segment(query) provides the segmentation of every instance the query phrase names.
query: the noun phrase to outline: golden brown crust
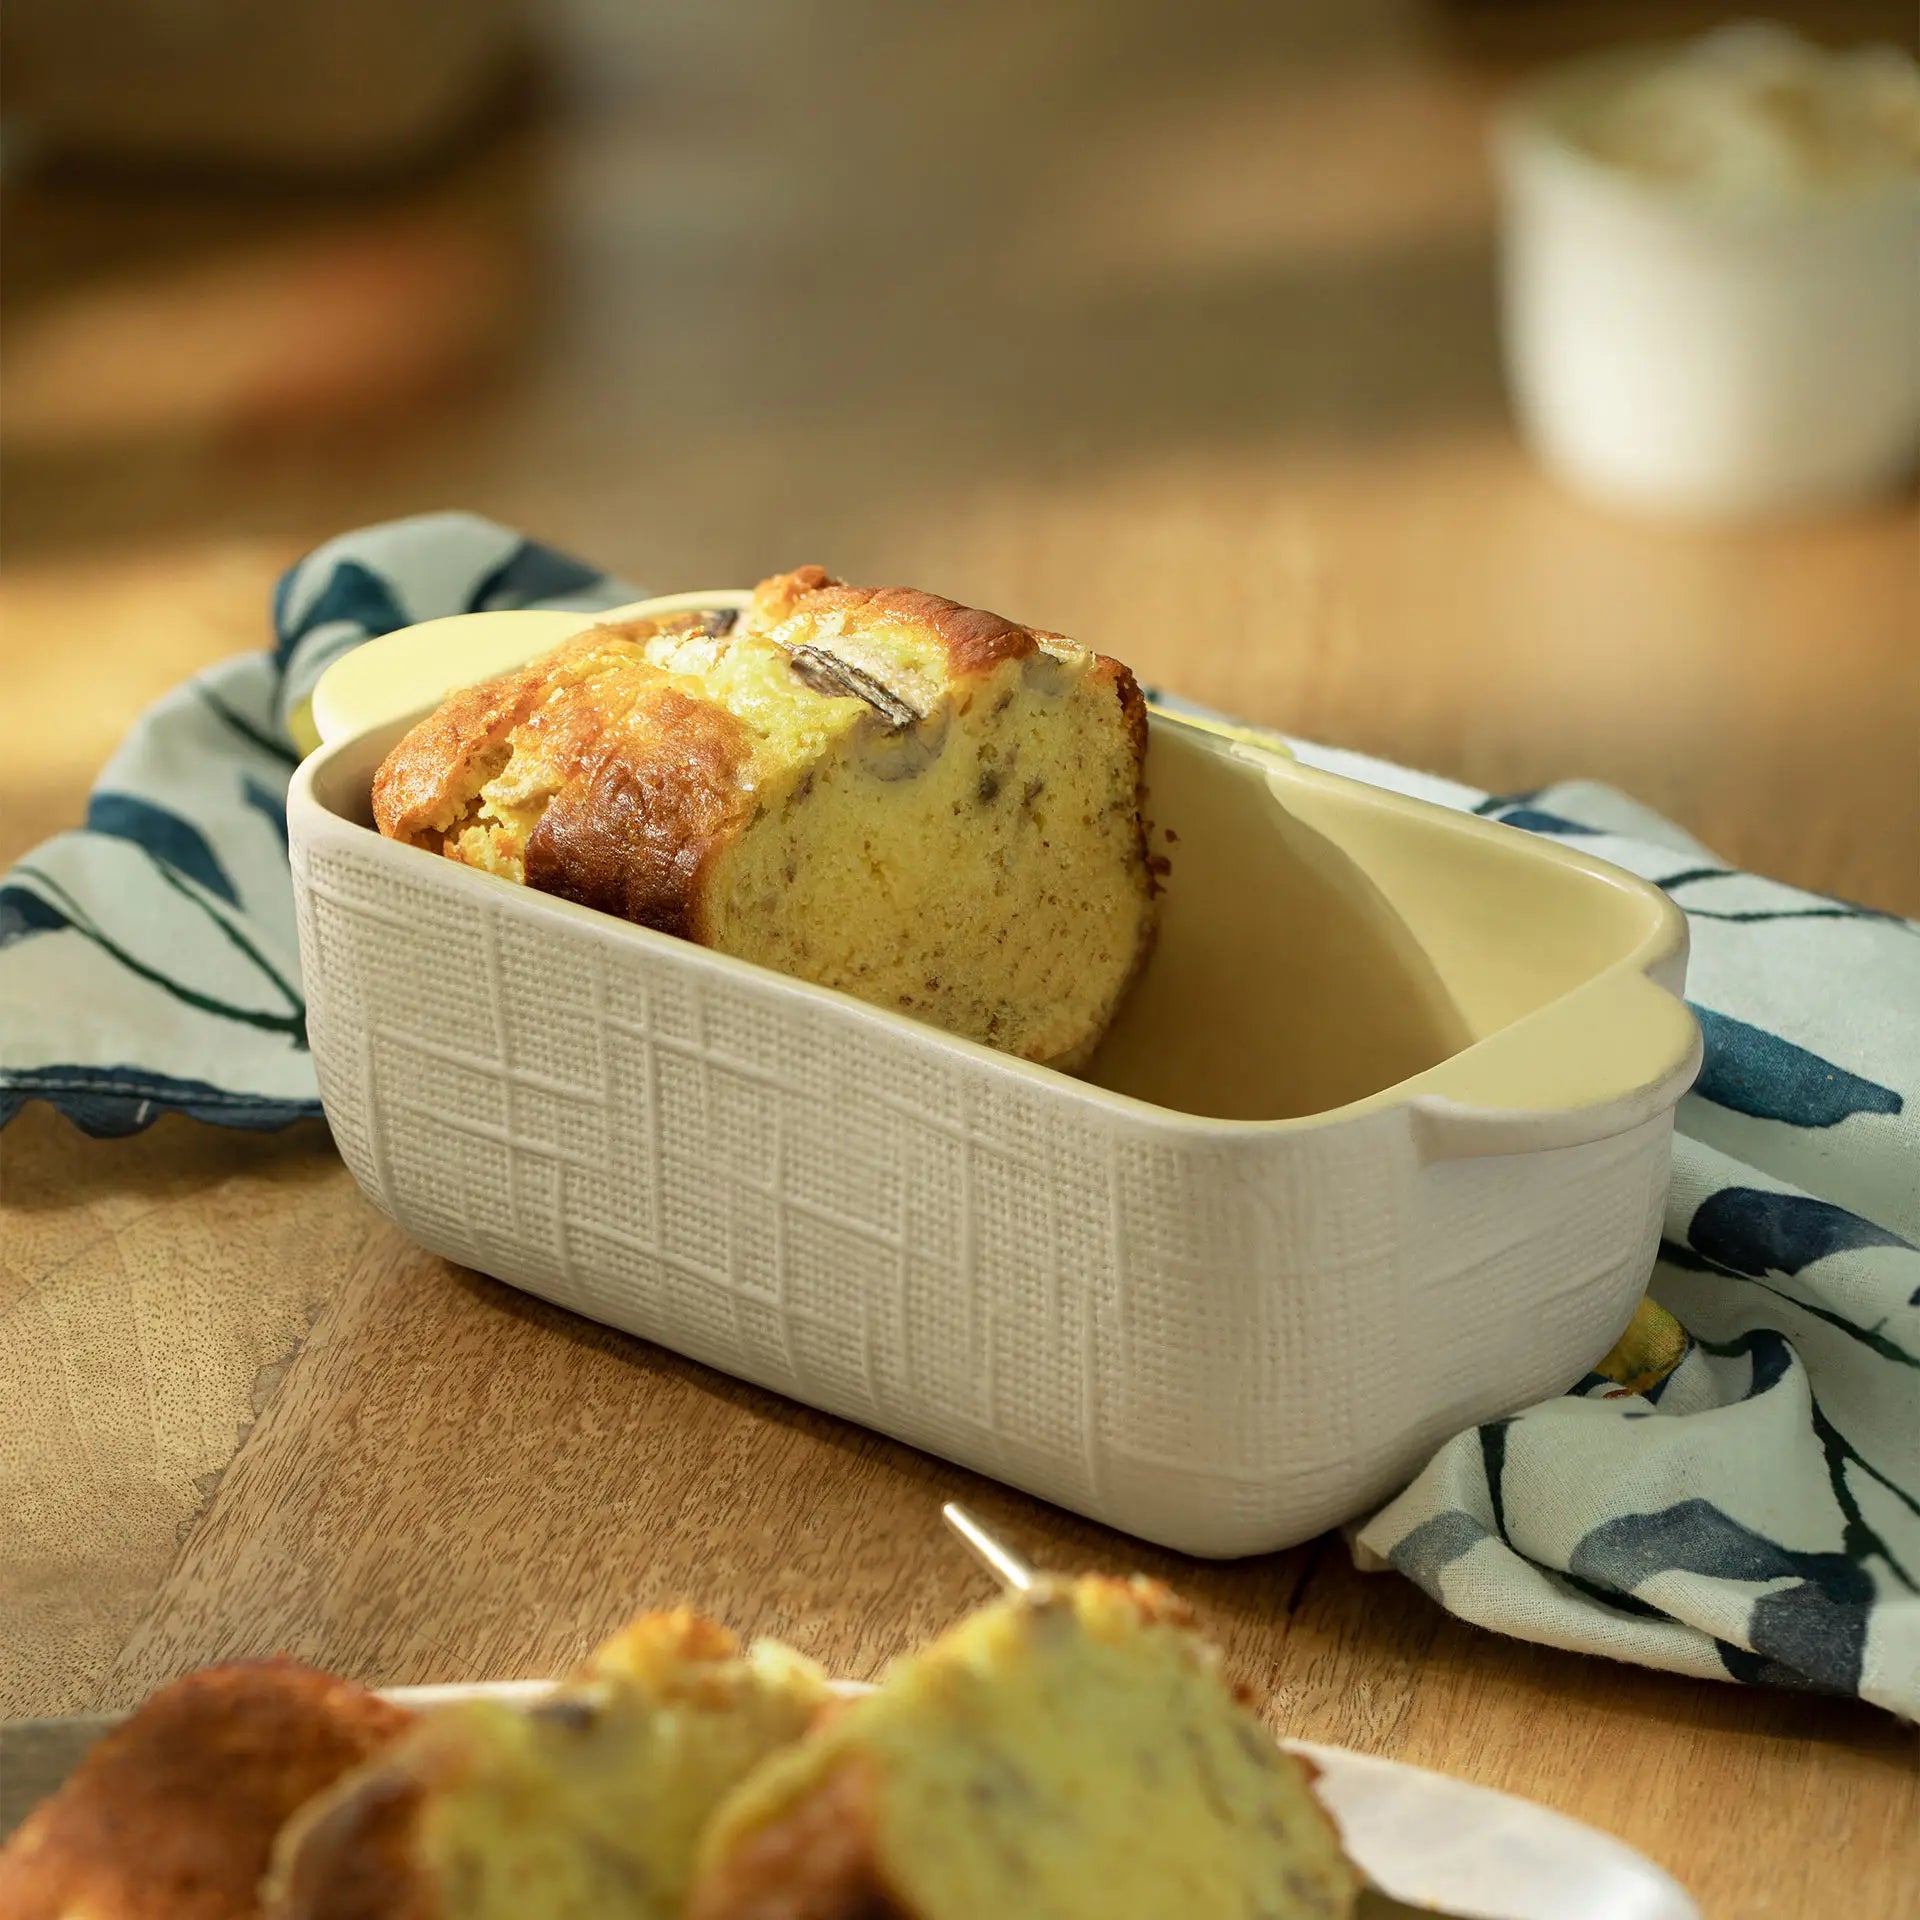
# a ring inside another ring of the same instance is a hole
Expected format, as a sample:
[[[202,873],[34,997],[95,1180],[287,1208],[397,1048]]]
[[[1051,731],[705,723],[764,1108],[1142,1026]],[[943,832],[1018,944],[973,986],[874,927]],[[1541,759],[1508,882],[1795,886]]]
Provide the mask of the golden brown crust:
[[[728,1628],[683,1604],[636,1616],[599,1643],[568,1677],[572,1682],[590,1682],[612,1676],[621,1680],[640,1675],[652,1683],[691,1681],[696,1688],[717,1683],[723,1691],[715,1696],[723,1699],[731,1677],[719,1678],[711,1670],[721,1663],[736,1659],[742,1653],[738,1637]]]
[[[1106,656],[1097,655],[1093,677],[1105,679],[1113,685],[1123,711],[1128,737],[1136,764],[1143,768],[1149,740],[1149,718],[1145,698],[1131,670]]]
[[[522,667],[487,682],[455,691],[402,739],[376,772],[371,790],[375,824],[383,834],[438,849],[443,835],[458,819],[476,791],[506,760],[510,736],[523,725],[535,734],[550,755],[576,764],[589,755],[609,724],[624,708],[622,675],[602,683],[604,668],[643,665],[645,641],[661,630],[658,623],[645,620],[593,626]]]
[[[724,709],[678,690],[644,660],[644,643],[661,629],[651,621],[596,626],[512,674],[454,694],[395,747],[375,776],[371,799],[380,832],[438,852],[454,852],[475,793],[505,762],[510,735],[539,756],[554,783],[553,796],[522,851],[529,886],[674,934],[699,940],[700,879],[704,863],[752,807],[740,777],[752,750],[745,728]]]
[[[377,770],[371,789],[375,824],[384,835],[417,843],[449,824],[459,810],[464,789],[474,785],[472,768],[503,752],[509,734],[531,715],[549,685],[550,656],[492,681],[458,691],[410,731]]]
[[[669,687],[657,686],[640,691],[613,738],[581,729],[578,748],[567,755],[568,776],[527,841],[524,858],[527,885],[680,937],[701,940],[702,869],[718,848],[743,824],[753,802],[739,779],[752,751],[746,729],[729,712]]]
[[[702,1879],[689,1904],[686,1920],[913,1920],[883,1886],[876,1861],[872,1777],[865,1765],[852,1761],[834,1768],[779,1818],[760,1827],[740,1843]]]
[[[1121,705],[1136,772],[1135,811],[1140,857],[1148,878],[1149,895],[1160,892],[1159,879],[1171,866],[1164,856],[1153,856],[1150,843],[1151,827],[1147,812],[1148,787],[1144,776],[1149,741],[1149,715],[1146,700],[1130,668],[1105,656],[1096,656],[1095,675],[1111,682]],[[1135,972],[1143,964],[1151,947],[1155,924],[1151,918],[1144,929],[1143,947],[1136,959]]]
[[[756,588],[749,618],[756,624],[774,625],[799,616],[817,619],[839,614],[855,625],[865,618],[886,618],[931,632],[944,648],[953,679],[981,676],[1005,660],[1026,658],[1038,650],[1039,634],[986,610],[967,607],[922,590],[903,587],[856,588],[835,579],[819,566],[808,566],[762,581]]]
[[[1166,1627],[1198,1636],[1201,1624],[1191,1605],[1174,1590],[1159,1580],[1143,1575],[1125,1576],[1085,1575],[1072,1585],[1107,1590],[1131,1605],[1144,1625]],[[1062,1591],[1071,1599],[1070,1588],[1062,1582]]]
[[[251,1920],[275,1834],[299,1805],[393,1742],[414,1716],[357,1686],[283,1660],[235,1663],[207,1669],[164,1688],[91,1751],[64,1786],[31,1815],[0,1853],[0,1913],[17,1920],[79,1912],[112,1920]]]

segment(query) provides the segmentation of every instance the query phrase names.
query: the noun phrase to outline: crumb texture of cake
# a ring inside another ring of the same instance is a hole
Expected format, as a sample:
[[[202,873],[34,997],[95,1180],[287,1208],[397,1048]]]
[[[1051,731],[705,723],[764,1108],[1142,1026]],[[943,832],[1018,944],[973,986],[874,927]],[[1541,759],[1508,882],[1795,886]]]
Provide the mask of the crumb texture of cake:
[[[165,1687],[95,1746],[60,1789],[38,1807],[0,1850],[0,1913],[7,1920],[256,1920],[260,1885],[276,1835],[297,1808],[401,1737],[414,1715],[357,1686],[287,1661],[255,1661],[211,1667]]]
[[[772,1757],[719,1809],[705,1838],[687,1920],[1200,1920],[1347,1920],[1359,1883],[1312,1788],[1310,1768],[1283,1749],[1232,1693],[1182,1605],[1157,1583],[1091,1578],[1049,1585],[983,1610],[892,1670],[880,1690],[851,1703],[798,1746]]]
[[[852,588],[811,566],[762,582],[746,611],[596,626],[521,669],[451,696],[394,748],[373,781],[374,820],[383,833],[539,889],[865,999],[1025,1058],[1071,1068],[1090,1056],[1151,944],[1155,900],[1140,809],[1147,715],[1137,684],[1124,666],[1061,639],[911,588]]]
[[[800,1739],[830,1697],[822,1676],[798,1655],[770,1643],[743,1650],[727,1631],[685,1610],[642,1617],[601,1647],[583,1671],[530,1709],[479,1698],[432,1709],[386,1755],[339,1781],[290,1820],[274,1852],[261,1903],[268,1920],[681,1920],[699,1835],[720,1801],[767,1755]]]

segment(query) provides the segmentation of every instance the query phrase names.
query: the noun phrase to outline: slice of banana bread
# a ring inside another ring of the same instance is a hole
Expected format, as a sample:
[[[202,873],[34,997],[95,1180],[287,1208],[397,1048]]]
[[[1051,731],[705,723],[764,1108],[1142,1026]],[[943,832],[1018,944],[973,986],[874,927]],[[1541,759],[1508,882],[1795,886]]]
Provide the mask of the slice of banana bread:
[[[400,742],[374,779],[374,816],[382,832],[509,878],[903,1012],[1028,1059],[1072,1067],[1090,1056],[1151,942],[1155,906],[1140,808],[1147,719],[1137,684],[1124,666],[1060,639],[910,588],[851,588],[811,566],[762,582],[745,612],[594,627],[521,670],[455,694]]]
[[[1157,1582],[1084,1578],[986,1608],[892,1669],[879,1691],[850,1704],[798,1745],[768,1758],[721,1807],[704,1837],[688,1920],[1150,1920],[1347,1920],[1359,1882],[1311,1788],[1311,1769],[1284,1750],[1233,1695],[1184,1607]]]
[[[685,1610],[642,1617],[598,1650],[584,1673],[529,1708],[476,1698],[431,1709],[394,1748],[316,1798],[291,1819],[276,1844],[261,1903],[266,1920],[680,1920],[697,1839],[717,1802],[765,1755],[799,1738],[828,1698],[825,1681],[802,1657],[772,1644],[743,1651],[727,1631]]]

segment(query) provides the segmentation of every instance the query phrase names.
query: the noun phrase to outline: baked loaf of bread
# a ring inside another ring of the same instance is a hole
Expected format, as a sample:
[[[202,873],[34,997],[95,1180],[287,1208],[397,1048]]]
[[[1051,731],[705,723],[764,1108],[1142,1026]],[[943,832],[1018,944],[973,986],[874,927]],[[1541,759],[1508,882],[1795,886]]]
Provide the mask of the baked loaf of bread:
[[[59,1790],[36,1809],[0,1850],[0,1913],[8,1920],[256,1920],[258,1888],[278,1830],[303,1803],[401,1736],[414,1715],[348,1682],[278,1659],[204,1669],[156,1692],[133,1716],[97,1743]]]
[[[1146,710],[1126,668],[1064,640],[912,589],[847,587],[812,566],[762,582],[745,612],[597,626],[516,672],[455,694],[400,742],[375,776],[372,806],[381,832],[534,887],[864,998],[1028,1059],[1073,1067],[1091,1054],[1151,942],[1154,891],[1140,810]]]
[[[1358,1880],[1312,1790],[1308,1766],[1283,1750],[1230,1692],[1184,1607],[1158,1583],[1091,1578],[1051,1585],[983,1610],[892,1670],[880,1690],[853,1702],[800,1745],[768,1759],[718,1811],[705,1837],[687,1920],[1138,1920],[1345,1920],[1357,1900]]]
[[[767,1754],[799,1739],[828,1698],[824,1680],[801,1656],[771,1644],[743,1652],[731,1634],[696,1615],[683,1611],[644,1616],[599,1649],[584,1672],[530,1708],[478,1698],[433,1709],[388,1753],[334,1785],[290,1820],[274,1852],[261,1907],[268,1920],[681,1920],[698,1835],[721,1799]]]

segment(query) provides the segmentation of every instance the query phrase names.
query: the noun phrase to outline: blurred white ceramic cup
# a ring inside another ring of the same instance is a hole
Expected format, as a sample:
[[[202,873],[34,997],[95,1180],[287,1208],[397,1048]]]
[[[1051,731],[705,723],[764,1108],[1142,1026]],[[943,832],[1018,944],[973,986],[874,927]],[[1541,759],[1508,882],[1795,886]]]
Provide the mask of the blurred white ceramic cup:
[[[1523,428],[1544,463],[1581,491],[1609,503],[1685,515],[1723,518],[1816,508],[1878,493],[1900,483],[1920,457],[1920,170],[1844,139],[1837,155],[1819,144],[1836,132],[1832,96],[1810,111],[1790,90],[1750,88],[1766,110],[1756,123],[1752,99],[1727,98],[1715,64],[1788,67],[1799,57],[1835,69],[1836,61],[1768,30],[1749,30],[1694,49],[1610,56],[1557,71],[1509,103],[1496,124],[1495,149],[1503,196],[1502,293],[1507,369]],[[1874,54],[1860,70],[1893,95],[1902,140],[1912,132],[1899,57]]]

